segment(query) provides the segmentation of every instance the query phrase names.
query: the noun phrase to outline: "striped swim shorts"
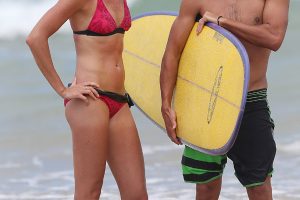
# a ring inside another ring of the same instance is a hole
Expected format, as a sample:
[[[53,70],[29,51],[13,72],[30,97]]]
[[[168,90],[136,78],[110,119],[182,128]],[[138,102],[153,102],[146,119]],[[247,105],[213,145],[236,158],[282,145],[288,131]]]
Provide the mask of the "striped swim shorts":
[[[227,161],[227,156],[233,163],[236,176],[243,186],[248,187],[262,185],[268,176],[271,176],[273,171],[273,163],[276,152],[276,145],[273,136],[274,124],[271,118],[267,100],[267,90],[264,89],[248,92],[246,105],[243,117],[237,138],[233,146],[226,155],[220,155],[214,156],[202,153],[187,146],[185,147],[182,159],[182,168],[184,180],[187,182],[202,184],[207,183],[222,176],[223,171]]]

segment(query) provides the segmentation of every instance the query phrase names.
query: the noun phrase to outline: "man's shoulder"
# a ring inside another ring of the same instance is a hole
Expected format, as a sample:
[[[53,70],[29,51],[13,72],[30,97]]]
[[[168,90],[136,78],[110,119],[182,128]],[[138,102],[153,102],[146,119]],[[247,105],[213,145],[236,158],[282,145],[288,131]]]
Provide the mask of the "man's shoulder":
[[[200,12],[202,3],[202,0],[182,0],[181,3],[180,14],[195,16]]]
[[[193,8],[197,8],[202,5],[204,1],[202,0],[181,0],[182,5],[185,6]]]

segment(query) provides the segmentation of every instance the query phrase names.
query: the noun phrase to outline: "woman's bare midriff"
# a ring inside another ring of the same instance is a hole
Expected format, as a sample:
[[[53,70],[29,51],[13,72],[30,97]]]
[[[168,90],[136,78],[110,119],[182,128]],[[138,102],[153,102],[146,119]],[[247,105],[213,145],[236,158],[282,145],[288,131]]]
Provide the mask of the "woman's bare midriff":
[[[114,92],[122,94],[126,93],[125,92],[124,85],[125,75],[123,63],[122,58],[123,44],[123,40],[124,34],[116,34],[111,36],[96,36],[74,35],[74,39],[76,48],[76,70],[75,74],[77,83],[88,81],[94,82],[98,84],[102,90]]]

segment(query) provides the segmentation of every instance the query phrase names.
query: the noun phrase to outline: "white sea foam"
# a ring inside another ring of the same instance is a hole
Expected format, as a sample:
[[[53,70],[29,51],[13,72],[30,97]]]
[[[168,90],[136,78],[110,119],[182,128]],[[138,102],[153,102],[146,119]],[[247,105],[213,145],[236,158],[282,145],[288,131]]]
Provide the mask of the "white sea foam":
[[[277,147],[279,151],[282,151],[287,153],[300,154],[300,140],[297,140],[289,143],[283,144],[277,144]]]
[[[172,144],[168,145],[161,145],[153,146],[147,145],[143,146],[143,151],[144,155],[153,154],[159,152],[164,152],[169,151],[178,150],[177,146],[176,146]]]
[[[73,171],[60,171],[58,172],[45,173],[41,174],[31,177],[21,178],[13,178],[9,180],[10,183],[14,183],[23,184],[29,187],[33,188],[41,186],[42,184],[46,182],[50,182],[56,180],[61,181],[65,181],[73,184]]]
[[[24,36],[28,34],[34,26],[44,13],[54,5],[58,0],[36,0],[38,1],[30,0],[16,0],[12,1],[6,0],[0,0],[0,14],[1,24],[0,35],[0,39],[12,39],[18,36]],[[61,33],[70,32],[70,27],[67,22],[59,31]],[[137,0],[128,0],[129,6],[132,6]]]
[[[0,167],[0,169],[8,169],[15,168],[19,168],[22,166],[20,164],[12,162],[8,161],[10,162],[7,162],[2,164],[1,162]]]
[[[36,156],[32,158],[32,161],[33,165],[37,166],[38,167],[43,167],[43,163],[41,159],[38,157]]]
[[[24,193],[26,194],[18,194],[20,195],[12,194],[0,194],[0,200],[17,200],[15,199],[22,200],[57,200],[69,200],[73,199],[73,195],[65,195],[47,194],[42,195],[34,194],[30,194]]]

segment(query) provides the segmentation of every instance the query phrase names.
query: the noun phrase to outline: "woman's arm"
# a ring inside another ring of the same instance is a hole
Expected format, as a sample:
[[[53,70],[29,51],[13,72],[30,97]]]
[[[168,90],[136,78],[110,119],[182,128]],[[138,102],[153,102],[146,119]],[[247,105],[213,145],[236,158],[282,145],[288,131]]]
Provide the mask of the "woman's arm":
[[[79,94],[72,90],[67,92],[68,89],[65,87],[55,69],[50,53],[48,41],[49,37],[55,33],[71,16],[82,8],[90,0],[59,0],[56,5],[53,6],[39,21],[35,26],[27,38],[26,41],[31,50],[32,53],[39,68],[43,74],[50,84],[59,95],[64,98],[71,98],[75,96],[84,100],[87,100],[85,96],[82,95],[83,91]],[[90,88],[85,87],[84,89],[86,90],[85,94],[90,94],[90,92],[94,92],[96,94],[94,90]],[[98,87],[95,83],[90,83],[85,85]]]

